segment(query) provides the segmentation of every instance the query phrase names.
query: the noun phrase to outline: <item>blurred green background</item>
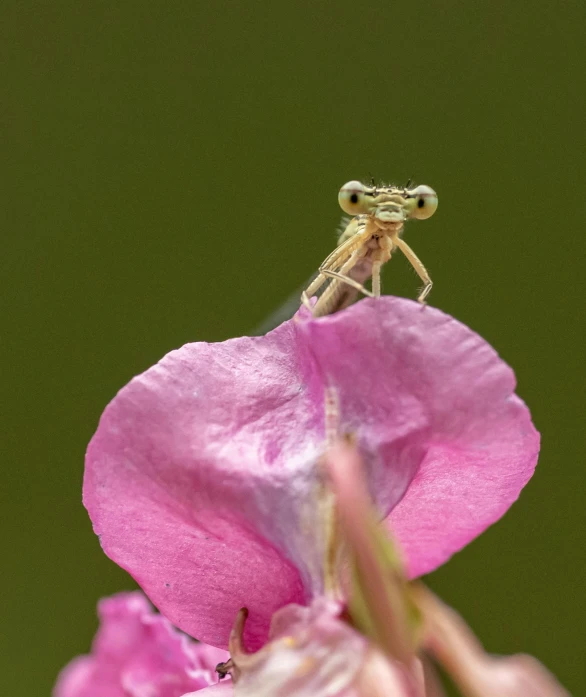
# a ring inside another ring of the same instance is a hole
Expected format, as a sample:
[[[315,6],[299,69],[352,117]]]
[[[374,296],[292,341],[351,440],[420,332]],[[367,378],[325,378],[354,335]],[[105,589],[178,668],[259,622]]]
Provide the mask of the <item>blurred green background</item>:
[[[430,301],[480,332],[517,371],[520,395],[528,402],[544,441],[538,472],[506,517],[429,579],[429,583],[465,616],[492,652],[526,651],[542,659],[576,695],[584,692],[585,563],[583,366],[585,193],[584,3],[398,3],[259,3],[213,2],[121,3],[4,1],[1,11],[2,215],[1,293],[2,315],[2,636],[0,694],[15,697],[48,695],[61,665],[88,648],[96,626],[95,603],[100,596],[134,586],[129,578],[102,554],[80,499],[84,451],[105,405],[120,387],[171,349],[193,340],[217,341],[247,333],[308,277],[332,248],[339,217],[337,190],[346,180],[370,176],[403,184],[409,177],[436,188],[441,203],[433,220],[407,226],[406,238],[430,270],[435,283]],[[385,277],[385,291],[414,297],[419,281],[399,254]]]

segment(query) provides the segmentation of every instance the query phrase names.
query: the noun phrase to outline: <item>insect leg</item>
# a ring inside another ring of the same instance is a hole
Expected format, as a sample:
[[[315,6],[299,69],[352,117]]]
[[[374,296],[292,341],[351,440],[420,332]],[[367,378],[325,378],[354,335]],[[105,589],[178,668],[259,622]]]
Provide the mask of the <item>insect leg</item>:
[[[315,305],[311,308],[310,299],[322,286],[328,278],[326,272],[338,272],[345,276],[348,270],[350,270],[364,253],[361,249],[371,233],[366,225],[356,217],[348,226],[346,232],[341,236],[343,240],[325,260],[320,266],[318,276],[302,294],[301,299],[304,306],[313,311],[314,316],[319,316],[333,312],[334,298],[339,294],[340,282],[334,279]],[[354,230],[346,240],[346,234]]]
[[[374,297],[379,297],[381,293],[381,285],[380,280],[381,268],[383,264],[390,260],[393,243],[390,237],[384,235],[379,241],[379,249],[372,253],[372,289]]]
[[[372,268],[372,297],[379,297],[381,293],[381,288],[380,277],[382,262],[383,261],[377,260],[373,261]]]
[[[309,299],[317,292],[326,281],[327,277],[324,272],[327,271],[334,271],[345,256],[347,260],[340,271],[351,261],[353,254],[356,254],[356,248],[360,246],[362,242],[362,235],[358,234],[347,240],[338,246],[324,261],[320,267],[318,275],[306,290],[302,293],[301,298],[303,305],[309,309],[312,309]],[[350,268],[355,264],[354,260],[348,268]]]
[[[310,310],[313,310],[309,299],[320,289],[322,285],[326,282],[327,278],[320,269],[320,272],[313,282],[309,285],[307,289],[302,292],[301,299],[302,304]]]
[[[324,261],[320,267],[320,272],[325,268],[333,269],[340,264],[343,259],[347,259],[356,249],[360,248],[365,241],[371,234],[366,225],[354,226],[355,218],[348,227],[350,229],[356,227],[356,231],[346,239],[346,231],[341,237],[342,241]]]
[[[379,240],[379,250],[376,251],[373,256],[372,275],[372,284],[373,294],[375,297],[379,297],[381,293],[381,288],[380,277],[382,265],[390,260],[393,246],[393,241],[389,236],[385,236]]]
[[[433,283],[424,265],[405,241],[398,237],[393,238],[393,243],[397,245],[405,255],[423,282],[424,286],[417,299],[418,302],[425,304],[426,297],[428,296],[432,288]]]
[[[370,291],[357,281],[350,277],[339,272],[329,270],[325,270],[322,272],[325,276],[337,279],[343,282],[369,297],[374,297],[375,293]]]
[[[360,248],[355,250],[337,272],[335,266],[327,268],[321,268],[320,271],[325,277],[332,277],[332,280],[313,308],[313,316],[318,317],[323,316],[334,312],[341,308],[341,302],[347,294],[344,289],[350,286],[355,289],[358,284],[358,290],[363,290],[369,293],[356,281],[348,277],[348,274],[365,253],[366,249]]]

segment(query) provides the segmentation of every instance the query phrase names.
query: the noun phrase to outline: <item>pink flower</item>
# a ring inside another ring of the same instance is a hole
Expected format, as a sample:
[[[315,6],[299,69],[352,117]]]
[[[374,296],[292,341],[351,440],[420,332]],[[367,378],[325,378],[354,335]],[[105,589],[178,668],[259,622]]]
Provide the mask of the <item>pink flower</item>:
[[[228,665],[234,680],[233,688],[226,686],[211,688],[197,695],[232,695],[241,697],[446,697],[428,655],[439,662],[467,697],[570,697],[567,692],[542,664],[530,656],[496,657],[487,655],[476,638],[460,617],[420,583],[407,584],[392,543],[376,521],[364,480],[362,462],[355,448],[341,441],[328,448],[325,464],[331,490],[336,502],[336,516],[347,564],[346,582],[352,577],[348,606],[343,611],[339,603],[325,598],[314,599],[309,608],[290,604],[273,615],[269,643],[256,653],[248,653],[243,642],[243,629],[248,613],[244,610],[239,611],[229,642],[231,658]],[[367,631],[359,634],[355,626],[363,624]],[[195,692],[183,697],[197,697]]]
[[[437,310],[393,297],[362,301],[341,313],[317,320],[288,321],[264,337],[245,337],[218,344],[194,343],[172,352],[126,386],[106,409],[87,453],[83,498],[106,553],[134,576],[152,600],[179,628],[211,644],[225,648],[233,619],[242,605],[251,611],[245,639],[251,649],[264,645],[273,613],[290,602],[305,605],[322,594],[327,581],[324,566],[327,542],[320,463],[325,447],[324,391],[333,385],[339,398],[339,428],[353,435],[366,462],[369,489],[404,553],[411,578],[438,567],[506,512],[534,471],[540,442],[524,403],[514,395],[514,374],[492,348],[471,330]]]
[[[119,593],[100,601],[98,608],[100,627],[94,641],[91,655],[77,657],[61,672],[54,691],[54,697],[179,697],[188,691],[199,690],[217,681],[215,664],[228,659],[225,652],[207,645],[195,643],[175,630],[165,618],[155,613],[141,592]]]

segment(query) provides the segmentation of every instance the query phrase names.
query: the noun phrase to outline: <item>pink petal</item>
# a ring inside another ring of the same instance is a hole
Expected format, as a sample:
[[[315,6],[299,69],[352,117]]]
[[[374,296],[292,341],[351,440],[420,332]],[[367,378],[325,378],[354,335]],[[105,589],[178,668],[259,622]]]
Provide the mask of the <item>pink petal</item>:
[[[228,659],[225,652],[203,644],[197,644],[177,632],[163,616],[154,613],[141,592],[119,594],[99,602],[100,627],[94,641],[91,655],[76,658],[62,671],[54,691],[54,697],[151,697],[179,697],[187,691],[199,690],[217,681],[215,670],[217,663]]]
[[[178,626],[207,643],[225,647],[232,621],[240,607],[246,604],[251,614],[246,637],[252,649],[262,645],[273,613],[284,604],[307,601],[314,579],[319,592],[319,568],[323,554],[317,548],[312,562],[301,527],[319,532],[319,526],[311,523],[316,508],[312,504],[317,478],[315,464],[322,451],[322,416],[305,388],[295,351],[296,326],[290,322],[266,337],[236,339],[218,345],[190,344],[165,356],[161,362],[126,386],[107,408],[87,452],[83,498],[106,553],[131,572],[152,600]],[[298,569],[277,547],[278,542],[297,563]]]
[[[367,464],[370,488],[385,516],[392,511],[391,524],[407,555],[412,575],[432,570],[503,514],[534,471],[539,441],[524,404],[514,396],[514,374],[478,335],[440,311],[405,300],[386,297],[363,301],[341,313],[318,320],[287,322],[264,337],[234,339],[220,344],[193,343],[169,354],[122,390],[105,411],[87,455],[83,498],[106,553],[133,575],[159,608],[178,626],[208,643],[225,647],[233,618],[243,604],[251,610],[246,639],[252,649],[263,643],[273,611],[290,602],[303,603],[323,591],[322,566],[325,540],[316,505],[320,481],[317,463],[324,450],[324,386],[333,384],[340,395],[342,431],[354,433]]]
[[[514,395],[515,376],[490,345],[464,325],[435,309],[388,296],[373,300],[365,300],[349,310],[306,325],[308,340],[322,371],[338,388],[346,426],[357,429],[363,449],[380,453],[371,487],[384,511],[392,511],[388,521],[405,554],[411,578],[433,570],[501,517],[516,499],[534,471],[539,449],[539,437],[524,403]],[[402,497],[396,508],[398,486]]]
[[[254,655],[232,656],[241,672],[235,684],[235,697],[333,697],[339,695],[346,696],[356,681],[366,661],[368,643],[361,635],[337,617],[339,607],[322,599],[317,599],[310,608],[291,605],[280,610],[276,615],[272,626],[270,643]]]

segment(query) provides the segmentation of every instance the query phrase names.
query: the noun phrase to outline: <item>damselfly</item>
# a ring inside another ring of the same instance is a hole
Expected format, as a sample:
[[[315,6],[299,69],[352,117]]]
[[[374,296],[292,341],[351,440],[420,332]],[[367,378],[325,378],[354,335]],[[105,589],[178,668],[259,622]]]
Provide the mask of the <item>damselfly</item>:
[[[395,248],[400,249],[412,265],[424,284],[417,300],[423,304],[432,287],[432,281],[425,267],[413,251],[401,237],[406,219],[428,219],[437,209],[438,201],[436,193],[429,186],[421,185],[413,189],[390,186],[367,186],[357,181],[350,181],[341,188],[338,197],[339,203],[344,212],[353,217],[346,220],[347,226],[339,238],[337,247],[323,262],[315,279],[302,294],[301,299],[316,317],[330,314],[349,305],[359,292],[369,296],[380,296],[380,274],[382,265],[389,260]],[[329,283],[313,306],[309,299],[327,283]],[[366,289],[363,284],[372,277],[372,291]]]

